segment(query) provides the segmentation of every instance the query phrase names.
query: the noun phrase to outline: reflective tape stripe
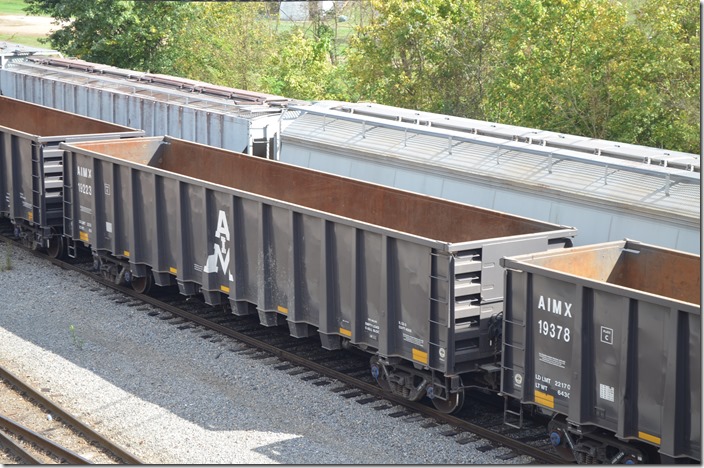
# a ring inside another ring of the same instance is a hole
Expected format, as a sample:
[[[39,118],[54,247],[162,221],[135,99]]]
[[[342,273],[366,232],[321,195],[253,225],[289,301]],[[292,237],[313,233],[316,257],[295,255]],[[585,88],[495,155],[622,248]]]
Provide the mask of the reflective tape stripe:
[[[413,348],[412,351],[412,359],[416,361],[420,362],[424,364],[428,364],[428,353],[421,350]]]
[[[339,333],[345,336],[350,337],[352,336],[352,332],[349,330],[345,329],[341,327],[339,329]]]
[[[535,402],[544,406],[551,408],[555,408],[554,400],[554,396],[546,393],[535,390],[534,392]]]
[[[288,309],[282,306],[278,306],[277,309],[280,312],[284,314],[288,314]]]
[[[661,444],[661,438],[658,437],[647,433],[641,432],[639,432],[638,435],[639,438],[646,441],[659,445]]]
[[[220,288],[220,290],[226,293],[228,293],[230,292],[230,288],[226,286],[221,285]]]

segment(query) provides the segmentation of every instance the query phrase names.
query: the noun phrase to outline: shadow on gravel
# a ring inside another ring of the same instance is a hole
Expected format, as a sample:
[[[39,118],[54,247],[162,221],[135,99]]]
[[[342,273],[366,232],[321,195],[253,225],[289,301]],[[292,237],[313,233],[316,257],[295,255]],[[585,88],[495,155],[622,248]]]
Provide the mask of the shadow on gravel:
[[[370,430],[364,425],[349,425],[348,408],[326,387],[317,387],[273,368],[278,362],[275,358],[259,360],[231,351],[239,345],[230,339],[217,343],[198,337],[204,333],[178,327],[149,314],[142,304],[129,305],[113,292],[74,273],[65,271],[13,246],[9,254],[13,269],[0,271],[0,360],[21,378],[31,375],[49,395],[58,395],[83,410],[82,419],[104,422],[113,418],[124,420],[118,425],[141,431],[181,432],[182,443],[188,443],[187,429],[213,431],[213,444],[217,444],[218,431],[246,431],[246,438],[254,438],[248,447],[275,462],[286,463],[373,463],[379,458],[373,454],[384,446],[383,441],[361,454],[349,446],[347,454],[343,448],[347,437]],[[9,247],[0,242],[0,259],[3,263]],[[257,443],[257,433],[267,433],[269,438]],[[314,454],[302,457],[312,446]],[[330,450],[329,445],[338,446],[339,450]]]

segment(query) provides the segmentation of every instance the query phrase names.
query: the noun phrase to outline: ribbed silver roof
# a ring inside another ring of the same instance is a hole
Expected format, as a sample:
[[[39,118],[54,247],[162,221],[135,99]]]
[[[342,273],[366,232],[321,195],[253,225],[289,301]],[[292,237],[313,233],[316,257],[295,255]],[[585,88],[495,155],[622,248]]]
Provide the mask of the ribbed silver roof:
[[[673,164],[662,166],[628,157],[623,158],[593,154],[578,148],[566,148],[537,144],[533,141],[495,136],[403,122],[331,109],[328,103],[307,108],[291,108],[305,113],[282,131],[282,140],[298,140],[327,147],[335,151],[378,160],[395,160],[407,167],[429,173],[446,173],[466,179],[489,180],[496,184],[520,186],[523,190],[553,192],[585,198],[597,205],[604,204],[626,211],[637,211],[665,219],[675,219],[698,225],[700,217],[700,178],[697,155],[691,155],[688,169],[675,168]]]
[[[34,57],[21,61],[14,61],[5,67],[13,72],[82,86],[128,95],[135,95],[152,100],[186,106],[211,112],[253,119],[258,117],[281,113],[283,105],[289,103],[289,99],[262,93],[256,93],[230,88],[220,87],[185,79],[144,73],[77,60],[46,57]]]
[[[370,103],[346,103],[334,101],[324,101],[317,104],[317,107],[340,111],[366,117],[374,117],[391,121],[413,123],[417,125],[463,132],[476,135],[491,136],[507,140],[521,141],[553,148],[571,149],[589,154],[609,156],[652,164],[679,168],[700,172],[700,155],[625,143],[536,129],[418,111]]]

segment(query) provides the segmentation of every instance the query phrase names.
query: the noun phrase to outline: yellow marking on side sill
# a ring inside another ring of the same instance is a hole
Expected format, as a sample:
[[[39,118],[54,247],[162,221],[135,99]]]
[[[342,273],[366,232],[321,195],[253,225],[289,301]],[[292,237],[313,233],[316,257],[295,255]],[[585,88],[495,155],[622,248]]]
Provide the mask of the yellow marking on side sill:
[[[550,395],[546,393],[535,390],[534,394],[535,402],[540,404],[549,408],[555,408],[554,400],[554,396]]]
[[[428,364],[428,353],[421,350],[413,348],[412,351],[412,359],[422,363],[424,364]]]
[[[661,438],[652,435],[647,433],[641,432],[639,430],[638,437],[643,440],[659,445],[661,444]]]

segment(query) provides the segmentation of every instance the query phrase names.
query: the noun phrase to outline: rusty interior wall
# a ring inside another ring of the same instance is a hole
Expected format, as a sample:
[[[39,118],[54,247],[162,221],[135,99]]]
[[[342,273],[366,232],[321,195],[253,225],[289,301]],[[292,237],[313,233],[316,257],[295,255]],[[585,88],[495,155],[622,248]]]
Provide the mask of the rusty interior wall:
[[[624,251],[609,278],[609,282],[634,289],[700,305],[701,297],[700,257],[679,252],[649,248],[641,245],[639,254]]]
[[[12,129],[38,136],[61,136],[104,133],[123,132],[133,129],[93,119],[5,97],[0,96],[0,125]]]
[[[225,151],[210,147],[177,140],[166,147],[160,167],[173,172],[349,218],[436,240],[453,243],[549,231],[556,229],[553,225],[521,218],[511,215],[384,187],[298,167]]]
[[[576,248],[557,255],[537,259],[530,263],[561,272],[616,285],[700,305],[701,287],[700,257],[692,254],[645,246],[640,244],[626,244],[626,251],[618,246]]]

